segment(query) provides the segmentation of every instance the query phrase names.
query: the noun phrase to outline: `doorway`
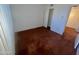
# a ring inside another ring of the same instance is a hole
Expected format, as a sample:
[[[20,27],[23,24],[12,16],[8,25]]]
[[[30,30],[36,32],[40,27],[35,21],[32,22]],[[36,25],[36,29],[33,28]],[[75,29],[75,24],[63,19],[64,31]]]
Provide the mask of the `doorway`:
[[[49,12],[48,19],[47,27],[50,31],[51,22],[53,15],[53,9],[49,9]]]
[[[74,29],[74,30],[79,32],[79,6],[75,6],[73,7],[72,7],[68,20],[66,27],[68,27]]]
[[[77,33],[78,31],[79,33],[79,6],[73,6],[71,9],[69,17],[65,28],[64,35],[66,39],[67,37],[67,40],[70,36],[70,39],[68,40],[72,40],[71,39],[76,37]]]

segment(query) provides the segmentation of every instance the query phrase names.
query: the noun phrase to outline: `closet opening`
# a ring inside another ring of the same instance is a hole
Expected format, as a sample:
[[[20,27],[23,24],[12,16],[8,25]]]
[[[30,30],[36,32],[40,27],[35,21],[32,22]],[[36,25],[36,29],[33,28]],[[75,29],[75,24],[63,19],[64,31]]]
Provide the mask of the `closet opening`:
[[[50,31],[51,22],[53,15],[53,9],[49,9],[49,12],[48,19],[47,27]]]

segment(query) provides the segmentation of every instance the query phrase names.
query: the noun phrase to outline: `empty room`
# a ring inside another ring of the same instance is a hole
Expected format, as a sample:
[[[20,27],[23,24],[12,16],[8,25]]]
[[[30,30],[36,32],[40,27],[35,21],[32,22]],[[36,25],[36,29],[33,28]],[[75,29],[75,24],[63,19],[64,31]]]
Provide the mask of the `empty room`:
[[[78,35],[79,31],[79,5],[77,4],[0,4],[0,55],[79,55],[79,33]]]

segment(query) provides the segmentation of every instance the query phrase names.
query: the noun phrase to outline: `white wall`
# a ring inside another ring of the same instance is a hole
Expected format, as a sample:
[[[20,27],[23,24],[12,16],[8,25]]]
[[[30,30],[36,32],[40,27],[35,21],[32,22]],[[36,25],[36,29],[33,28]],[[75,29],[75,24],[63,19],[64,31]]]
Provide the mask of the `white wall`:
[[[24,5],[20,4],[22,5],[18,4],[14,4],[16,5],[11,5],[13,17],[15,26],[15,32],[21,31],[34,28],[37,27],[43,26],[44,12],[45,14],[44,9],[45,11],[45,5],[40,4],[42,5],[38,4],[34,5],[30,4],[22,4]]]
[[[67,23],[67,27],[69,27],[74,28],[79,30],[79,7],[72,7],[70,15]]]
[[[53,8],[54,8],[51,22],[51,30],[60,34],[63,34],[64,33],[64,29],[66,25],[68,18],[71,7],[71,5],[66,4],[62,4],[58,5],[59,4],[53,6]]]

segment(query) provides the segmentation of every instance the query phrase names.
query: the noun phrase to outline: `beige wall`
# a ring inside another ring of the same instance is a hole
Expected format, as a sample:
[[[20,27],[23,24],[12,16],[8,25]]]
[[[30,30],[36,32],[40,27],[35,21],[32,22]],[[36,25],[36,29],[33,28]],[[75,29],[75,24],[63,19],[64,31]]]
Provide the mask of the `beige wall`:
[[[78,27],[79,29],[79,7],[72,7],[69,18],[67,24],[68,27],[74,28],[79,30]]]

